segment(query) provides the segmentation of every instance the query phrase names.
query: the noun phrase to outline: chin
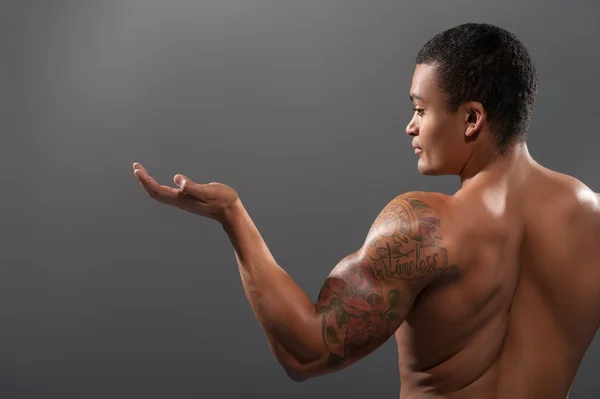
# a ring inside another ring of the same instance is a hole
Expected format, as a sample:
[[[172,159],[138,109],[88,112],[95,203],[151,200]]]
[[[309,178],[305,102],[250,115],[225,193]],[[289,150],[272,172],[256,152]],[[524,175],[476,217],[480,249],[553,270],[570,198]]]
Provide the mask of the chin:
[[[446,174],[441,170],[425,163],[423,159],[419,159],[417,167],[418,167],[418,171],[423,175],[428,176],[438,176]]]
[[[432,175],[435,173],[434,172],[431,167],[424,162],[422,158],[421,157],[418,161],[417,166],[418,171],[423,175]]]

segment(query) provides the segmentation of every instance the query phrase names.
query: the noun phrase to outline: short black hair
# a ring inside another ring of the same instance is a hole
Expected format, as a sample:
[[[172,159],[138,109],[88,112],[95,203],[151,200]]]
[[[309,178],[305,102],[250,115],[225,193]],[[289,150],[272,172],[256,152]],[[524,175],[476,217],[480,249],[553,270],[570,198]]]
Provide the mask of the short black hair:
[[[438,85],[448,96],[448,111],[454,113],[461,104],[470,101],[480,102],[486,110],[492,134],[497,148],[503,151],[513,143],[526,140],[529,122],[537,96],[538,82],[536,71],[528,51],[515,35],[497,26],[481,23],[466,23],[439,33],[427,42],[417,55],[416,63],[434,66]]]

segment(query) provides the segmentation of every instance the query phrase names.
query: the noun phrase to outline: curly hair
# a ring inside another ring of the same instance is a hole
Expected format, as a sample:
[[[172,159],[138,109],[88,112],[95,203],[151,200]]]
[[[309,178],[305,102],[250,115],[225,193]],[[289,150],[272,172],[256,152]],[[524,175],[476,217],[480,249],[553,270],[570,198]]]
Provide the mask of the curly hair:
[[[537,96],[538,82],[535,67],[527,50],[514,34],[494,25],[479,23],[467,23],[455,27],[438,34],[428,41],[417,55],[416,63],[434,66],[437,84],[447,95],[447,112],[455,113],[460,105],[470,101],[480,102],[485,108],[493,137],[497,148],[502,151],[515,142],[525,141],[530,119]]]

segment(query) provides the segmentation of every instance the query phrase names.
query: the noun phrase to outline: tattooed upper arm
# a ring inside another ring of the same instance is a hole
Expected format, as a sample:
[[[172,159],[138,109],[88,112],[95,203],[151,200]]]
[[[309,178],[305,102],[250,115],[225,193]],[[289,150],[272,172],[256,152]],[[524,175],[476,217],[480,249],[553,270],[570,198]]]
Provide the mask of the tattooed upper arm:
[[[324,370],[331,370],[346,366],[369,354],[391,337],[410,312],[420,292],[447,269],[447,254],[439,229],[443,222],[439,213],[429,204],[425,193],[408,193],[395,198],[380,213],[374,222],[361,249],[343,259],[333,270],[322,287],[315,309],[322,320],[322,336],[328,352]]]

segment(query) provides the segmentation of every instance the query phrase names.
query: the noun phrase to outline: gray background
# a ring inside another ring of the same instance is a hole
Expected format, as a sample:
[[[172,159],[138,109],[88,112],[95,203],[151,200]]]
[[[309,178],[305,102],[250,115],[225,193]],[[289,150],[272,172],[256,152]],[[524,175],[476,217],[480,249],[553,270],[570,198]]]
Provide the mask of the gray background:
[[[173,174],[183,173],[199,182],[219,181],[235,187],[277,260],[314,299],[328,273],[339,260],[359,247],[379,210],[396,195],[409,190],[456,191],[458,177],[420,177],[405,129],[412,112],[408,94],[417,51],[432,35],[464,22],[493,22],[515,33],[529,49],[540,73],[540,96],[530,130],[530,151],[543,165],[574,176],[600,192],[597,155],[599,142],[597,125],[600,15],[598,2],[486,1],[433,2],[313,0],[123,1],[17,1],[0,4],[0,96],[2,191],[0,198],[2,217],[0,299],[0,398],[322,398],[397,397],[399,388],[395,343],[390,341],[374,354],[340,373],[299,384],[289,381],[271,353],[243,293],[231,244],[218,223],[149,200],[132,174],[132,162],[141,161],[161,183],[172,185]],[[571,392],[571,398],[597,398],[599,390],[600,343],[598,337],[585,356]]]

